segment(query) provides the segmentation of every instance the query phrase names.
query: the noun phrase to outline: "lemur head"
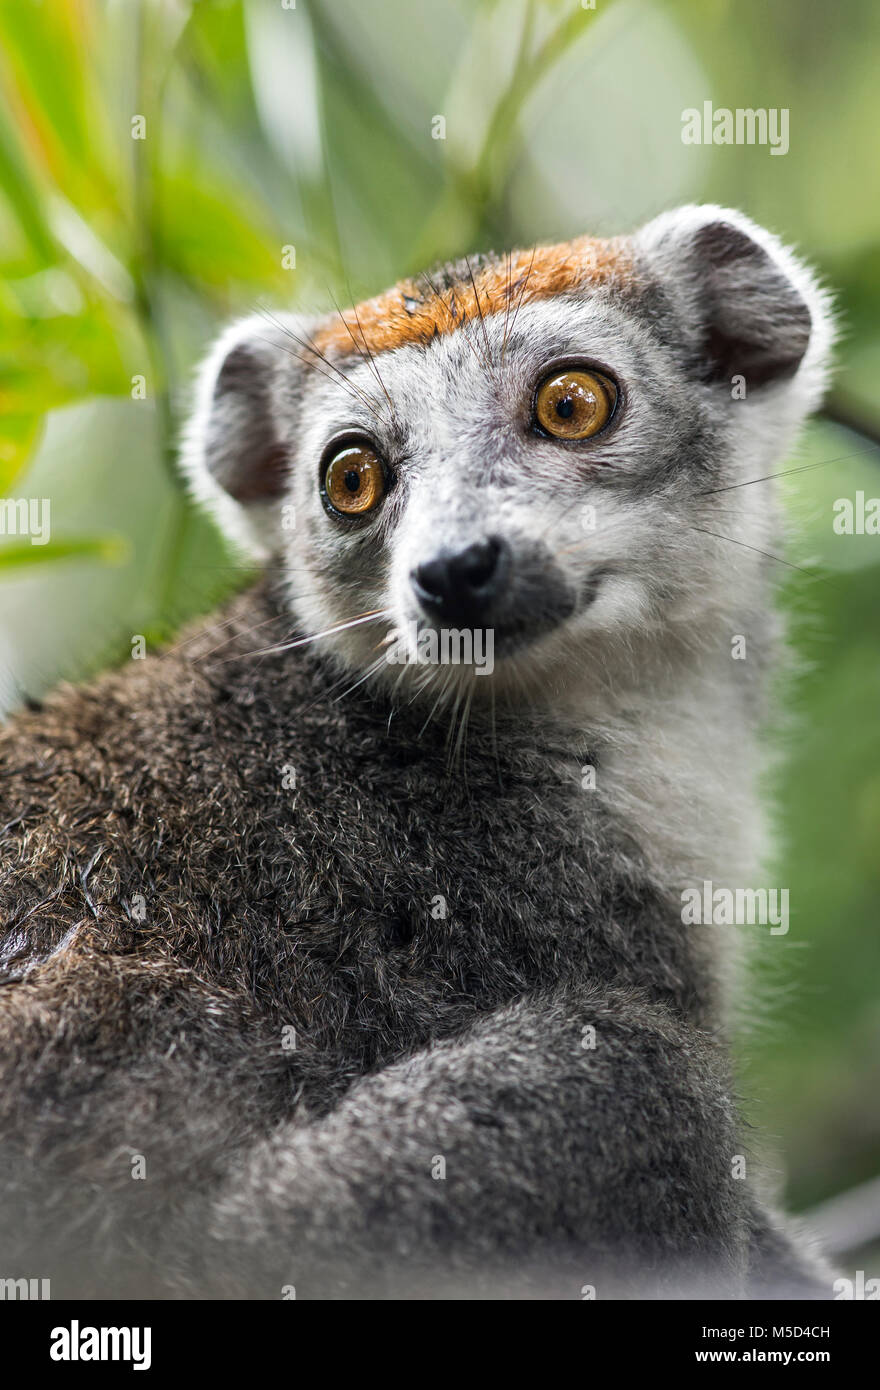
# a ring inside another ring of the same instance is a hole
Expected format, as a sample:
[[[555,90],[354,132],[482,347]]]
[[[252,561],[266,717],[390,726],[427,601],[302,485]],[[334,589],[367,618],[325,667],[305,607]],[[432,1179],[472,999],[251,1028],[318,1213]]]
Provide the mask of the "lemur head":
[[[322,317],[259,315],[234,325],[220,338],[202,373],[184,458],[198,495],[213,504],[227,526],[283,568],[292,610],[304,633],[326,632],[325,647],[353,670],[400,674],[382,655],[392,630],[412,645],[425,633],[492,633],[495,680],[512,688],[526,673],[555,679],[645,634],[691,629],[724,609],[732,592],[747,604],[762,595],[766,557],[781,545],[769,484],[740,486],[772,472],[805,415],[821,398],[832,332],[828,301],[804,267],[773,237],[736,212],[694,205],[660,216],[629,237],[586,239],[504,256],[477,257],[404,282],[356,308]],[[453,677],[464,681],[475,673],[465,665]]]

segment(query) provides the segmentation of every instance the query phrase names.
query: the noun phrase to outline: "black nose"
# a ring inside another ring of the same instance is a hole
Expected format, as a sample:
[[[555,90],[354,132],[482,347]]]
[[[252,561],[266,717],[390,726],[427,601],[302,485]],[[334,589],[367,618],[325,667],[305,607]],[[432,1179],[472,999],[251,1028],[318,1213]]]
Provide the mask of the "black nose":
[[[509,568],[509,547],[499,537],[491,537],[455,553],[443,553],[416,568],[411,575],[413,587],[422,605],[431,615],[452,622],[475,626],[486,620],[492,605],[506,585]]]

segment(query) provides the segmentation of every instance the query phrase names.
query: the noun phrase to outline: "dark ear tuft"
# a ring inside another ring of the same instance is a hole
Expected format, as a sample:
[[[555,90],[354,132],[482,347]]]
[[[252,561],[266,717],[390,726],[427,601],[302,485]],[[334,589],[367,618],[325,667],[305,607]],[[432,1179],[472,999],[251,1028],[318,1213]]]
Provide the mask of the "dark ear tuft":
[[[830,305],[810,274],[776,238],[738,213],[712,206],[689,206],[660,216],[636,233],[633,246],[650,279],[662,288],[665,302],[673,309],[679,322],[681,339],[692,354],[695,372],[703,381],[728,383],[734,376],[742,376],[750,388],[790,379],[809,355],[808,390],[821,389],[833,331]]]
[[[705,310],[706,379],[729,381],[733,375],[742,375],[752,387],[793,376],[806,352],[811,334],[811,315],[806,303],[764,249],[738,228],[726,222],[713,222],[699,229],[693,241],[697,267],[702,266]]]
[[[283,494],[287,459],[286,449],[278,437],[271,395],[274,365],[249,344],[238,344],[224,358],[214,384],[211,412],[207,421],[204,449],[206,467],[217,483],[238,502],[245,504],[279,497]]]
[[[281,512],[277,502],[286,492],[290,461],[287,443],[291,434],[290,409],[294,406],[302,377],[289,342],[307,329],[308,320],[281,313],[269,319],[259,314],[232,325],[219,338],[199,372],[194,408],[182,442],[181,464],[196,499],[207,506],[228,536],[246,550],[268,556],[278,539]]]

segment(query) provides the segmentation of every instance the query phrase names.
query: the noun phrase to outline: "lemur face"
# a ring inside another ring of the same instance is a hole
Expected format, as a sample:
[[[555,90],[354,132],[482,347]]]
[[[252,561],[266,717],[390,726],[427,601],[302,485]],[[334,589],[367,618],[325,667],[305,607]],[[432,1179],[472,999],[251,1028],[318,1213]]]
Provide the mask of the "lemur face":
[[[390,637],[415,660],[423,633],[479,633],[494,651],[493,681],[512,685],[528,674],[559,675],[642,633],[695,623],[738,586],[762,582],[762,552],[778,549],[777,525],[766,487],[742,487],[770,470],[821,391],[830,333],[826,302],[805,271],[775,240],[740,216],[717,208],[688,208],[659,218],[628,239],[578,241],[498,258],[478,258],[403,284],[353,310],[314,320],[284,315],[252,318],[224,335],[207,366],[187,452],[190,472],[230,516],[232,498],[252,537],[284,568],[292,609],[306,632],[329,632],[322,642],[353,669],[400,678],[400,670],[388,662]],[[467,660],[449,678],[475,679]]]

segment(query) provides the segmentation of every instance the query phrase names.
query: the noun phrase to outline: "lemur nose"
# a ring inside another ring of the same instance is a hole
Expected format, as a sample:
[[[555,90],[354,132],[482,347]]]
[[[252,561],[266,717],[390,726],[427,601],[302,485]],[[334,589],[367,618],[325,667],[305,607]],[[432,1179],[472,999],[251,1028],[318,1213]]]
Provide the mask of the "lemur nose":
[[[456,553],[442,552],[432,560],[422,564],[411,572],[411,583],[422,606],[434,617],[473,626],[486,619],[492,605],[506,584],[509,570],[509,546],[500,537],[490,537],[483,541],[475,543]]]

